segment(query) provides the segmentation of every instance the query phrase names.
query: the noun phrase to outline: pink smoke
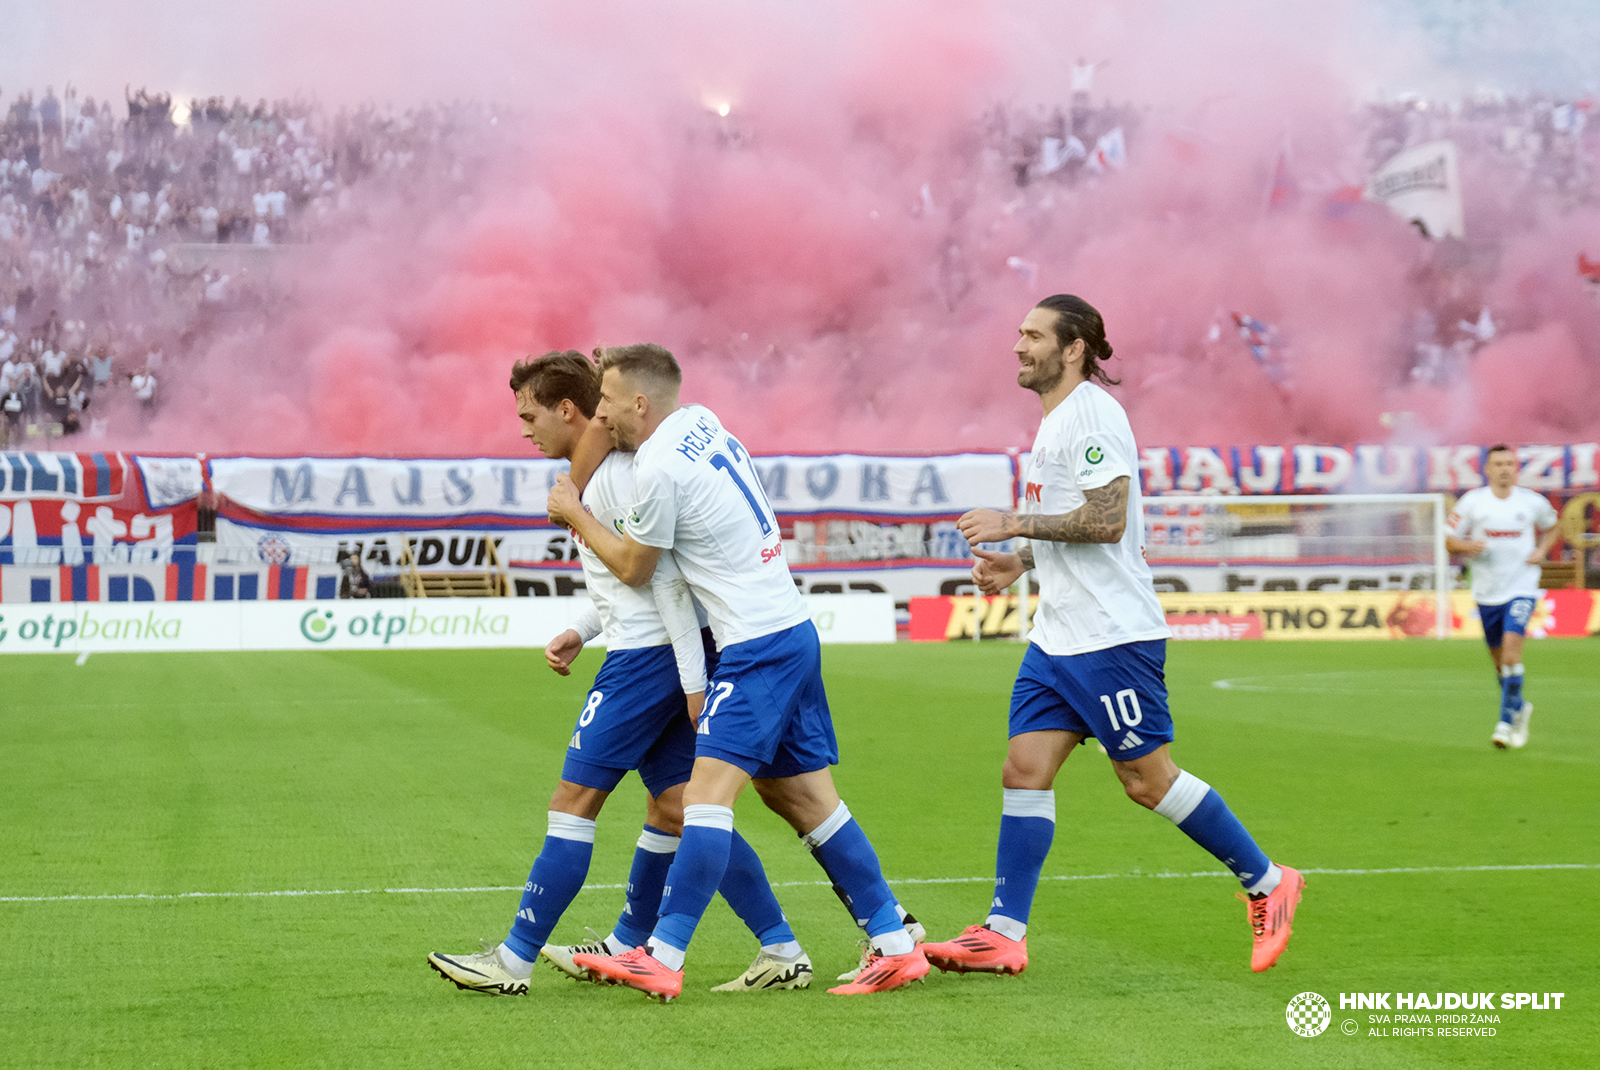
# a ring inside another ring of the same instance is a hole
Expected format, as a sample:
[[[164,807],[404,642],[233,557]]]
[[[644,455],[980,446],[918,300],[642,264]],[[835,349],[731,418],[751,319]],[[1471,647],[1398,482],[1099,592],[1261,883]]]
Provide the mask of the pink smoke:
[[[546,71],[520,72],[500,54],[488,66],[527,96],[516,139],[500,138],[467,199],[375,207],[370,225],[305,268],[292,301],[263,333],[240,333],[172,370],[166,407],[148,428],[115,427],[112,445],[170,450],[429,454],[522,453],[505,379],[514,358],[543,350],[652,339],[674,349],[686,369],[686,398],[712,405],[755,451],[952,450],[1025,446],[1039,417],[1036,399],[1016,387],[1011,345],[1021,315],[1045,294],[1075,291],[1102,309],[1117,356],[1109,366],[1143,444],[1386,441],[1385,413],[1413,413],[1406,436],[1444,440],[1583,440],[1600,436],[1597,314],[1571,268],[1578,251],[1600,249],[1595,213],[1565,209],[1553,197],[1500,189],[1501,169],[1466,166],[1469,238],[1497,250],[1480,291],[1502,328],[1459,380],[1443,387],[1409,381],[1398,356],[1432,247],[1379,209],[1326,220],[1325,194],[1365,177],[1355,103],[1365,90],[1339,4],[1309,21],[1262,4],[997,4],[951,0],[844,6],[774,15],[706,4],[676,23],[635,4],[601,4],[543,19],[538,55],[561,57]],[[1128,167],[1069,185],[1043,180],[1018,190],[1004,153],[986,152],[978,119],[997,101],[1026,116],[1038,101],[1067,107],[1067,68],[1078,54],[1105,62],[1095,99],[1132,105]],[[1228,325],[1230,311],[1248,312],[1283,330],[1292,385],[1275,390]],[[1266,206],[1274,162],[1286,143],[1301,197],[1280,211]],[[1032,283],[1006,264],[1013,257],[1039,266]],[[748,144],[726,145],[729,120],[748,132]],[[730,100],[728,121],[707,107]]]

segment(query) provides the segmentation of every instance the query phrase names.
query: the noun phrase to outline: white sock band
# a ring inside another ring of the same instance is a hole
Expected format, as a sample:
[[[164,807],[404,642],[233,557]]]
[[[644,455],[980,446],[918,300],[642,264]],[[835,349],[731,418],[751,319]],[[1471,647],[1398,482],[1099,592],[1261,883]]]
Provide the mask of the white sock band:
[[[556,811],[548,811],[548,835],[554,837],[572,841],[593,844],[595,837],[596,822],[592,819],[587,819],[574,815]]]
[[[693,804],[684,806],[684,828],[692,826],[709,827],[731,832],[734,826],[734,811],[729,807],[711,804]]]
[[[1269,894],[1277,888],[1281,882],[1282,876],[1282,869],[1275,864],[1269,862],[1268,870],[1260,879],[1246,889],[1247,894]]]
[[[1510,671],[1510,675],[1515,676],[1521,676],[1525,675],[1525,667],[1521,662],[1511,667]]]
[[[1011,789],[1006,787],[1003,791],[1002,815],[1006,816],[1044,818],[1054,823],[1056,819],[1056,802],[1053,790]]]
[[[1020,941],[1026,937],[1027,923],[1001,915],[991,913],[986,920],[986,924],[990,929],[1011,940]]]
[[[763,952],[783,961],[795,961],[802,952],[801,945],[796,941],[788,941],[780,943],[760,946]]]
[[[657,854],[674,854],[678,849],[681,838],[645,829],[637,842],[637,847],[647,852]]]
[[[802,838],[807,848],[814,851],[828,841],[852,816],[846,804],[841,800],[835,811],[818,826]]]
[[[1207,783],[1186,771],[1182,771],[1158,805],[1154,808],[1154,812],[1170,820],[1175,824],[1180,824],[1190,816],[1211,790]]]
[[[649,953],[659,962],[673,970],[682,970],[686,954],[685,949],[680,949],[666,943],[659,938],[652,936],[648,945]]]
[[[497,946],[496,950],[502,964],[513,977],[525,979],[531,976],[534,963],[521,957],[503,942]]]

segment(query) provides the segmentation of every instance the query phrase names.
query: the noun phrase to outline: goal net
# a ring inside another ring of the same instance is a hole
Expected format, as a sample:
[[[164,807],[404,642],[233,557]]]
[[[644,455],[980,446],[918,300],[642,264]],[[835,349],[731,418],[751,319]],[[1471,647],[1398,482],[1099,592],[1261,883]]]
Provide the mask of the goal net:
[[[1454,581],[1445,546],[1446,502],[1443,494],[1391,494],[1383,495],[1294,495],[1251,497],[1225,497],[1210,495],[1165,495],[1143,498],[1146,555],[1159,591],[1230,592],[1401,590],[1436,592],[1442,622],[1449,621],[1448,600]]]

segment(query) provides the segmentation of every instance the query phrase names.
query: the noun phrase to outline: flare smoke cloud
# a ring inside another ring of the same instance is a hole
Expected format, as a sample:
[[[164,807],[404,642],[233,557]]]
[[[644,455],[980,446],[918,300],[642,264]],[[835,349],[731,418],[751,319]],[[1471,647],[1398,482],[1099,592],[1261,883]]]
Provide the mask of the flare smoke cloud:
[[[1329,198],[1368,177],[1374,115],[1364,105],[1410,91],[1438,101],[1490,90],[1572,102],[1585,93],[1561,47],[1595,42],[1600,19],[1581,5],[1549,5],[1510,42],[1505,3],[1310,6],[1239,2],[962,0],[663,5],[618,1],[475,5],[288,2],[223,16],[188,0],[153,14],[66,0],[22,13],[8,66],[37,87],[68,80],[119,100],[123,81],[188,95],[315,96],[326,105],[474,98],[504,107],[459,195],[375,201],[355,233],[293,256],[295,285],[264,328],[241,329],[173,362],[165,405],[147,429],[114,428],[112,445],[173,450],[435,454],[521,453],[506,374],[521,354],[651,339],[672,348],[686,368],[686,398],[711,404],[755,451],[953,450],[1027,445],[1038,402],[1015,385],[1014,329],[1032,303],[1053,292],[1076,292],[1101,308],[1116,355],[1109,365],[1142,444],[1594,439],[1600,432],[1600,316],[1573,267],[1580,252],[1600,257],[1600,213],[1587,198],[1548,189],[1508,162],[1503,144],[1461,145],[1468,239],[1458,247],[1429,241],[1371,204],[1333,213]],[[1126,165],[1018,180],[1017,157],[1072,108],[1071,68],[1080,58],[1097,65],[1090,102],[1125,130]],[[1473,316],[1488,307],[1498,331],[1445,377],[1417,377],[1417,317]],[[1238,311],[1278,328],[1287,385],[1267,377],[1232,327]],[[1585,160],[1596,146],[1587,134],[1572,139]]]

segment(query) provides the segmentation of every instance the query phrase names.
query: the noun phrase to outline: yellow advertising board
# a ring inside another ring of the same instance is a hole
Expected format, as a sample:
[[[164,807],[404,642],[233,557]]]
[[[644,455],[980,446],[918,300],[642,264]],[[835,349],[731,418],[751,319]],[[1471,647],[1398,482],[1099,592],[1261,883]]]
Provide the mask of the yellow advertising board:
[[[1166,614],[1223,614],[1235,616],[1257,615],[1261,618],[1265,639],[1368,639],[1425,638],[1437,635],[1437,603],[1434,591],[1395,591],[1228,593],[1160,593],[1159,598]],[[1451,592],[1451,637],[1482,637],[1482,628],[1468,591]]]

